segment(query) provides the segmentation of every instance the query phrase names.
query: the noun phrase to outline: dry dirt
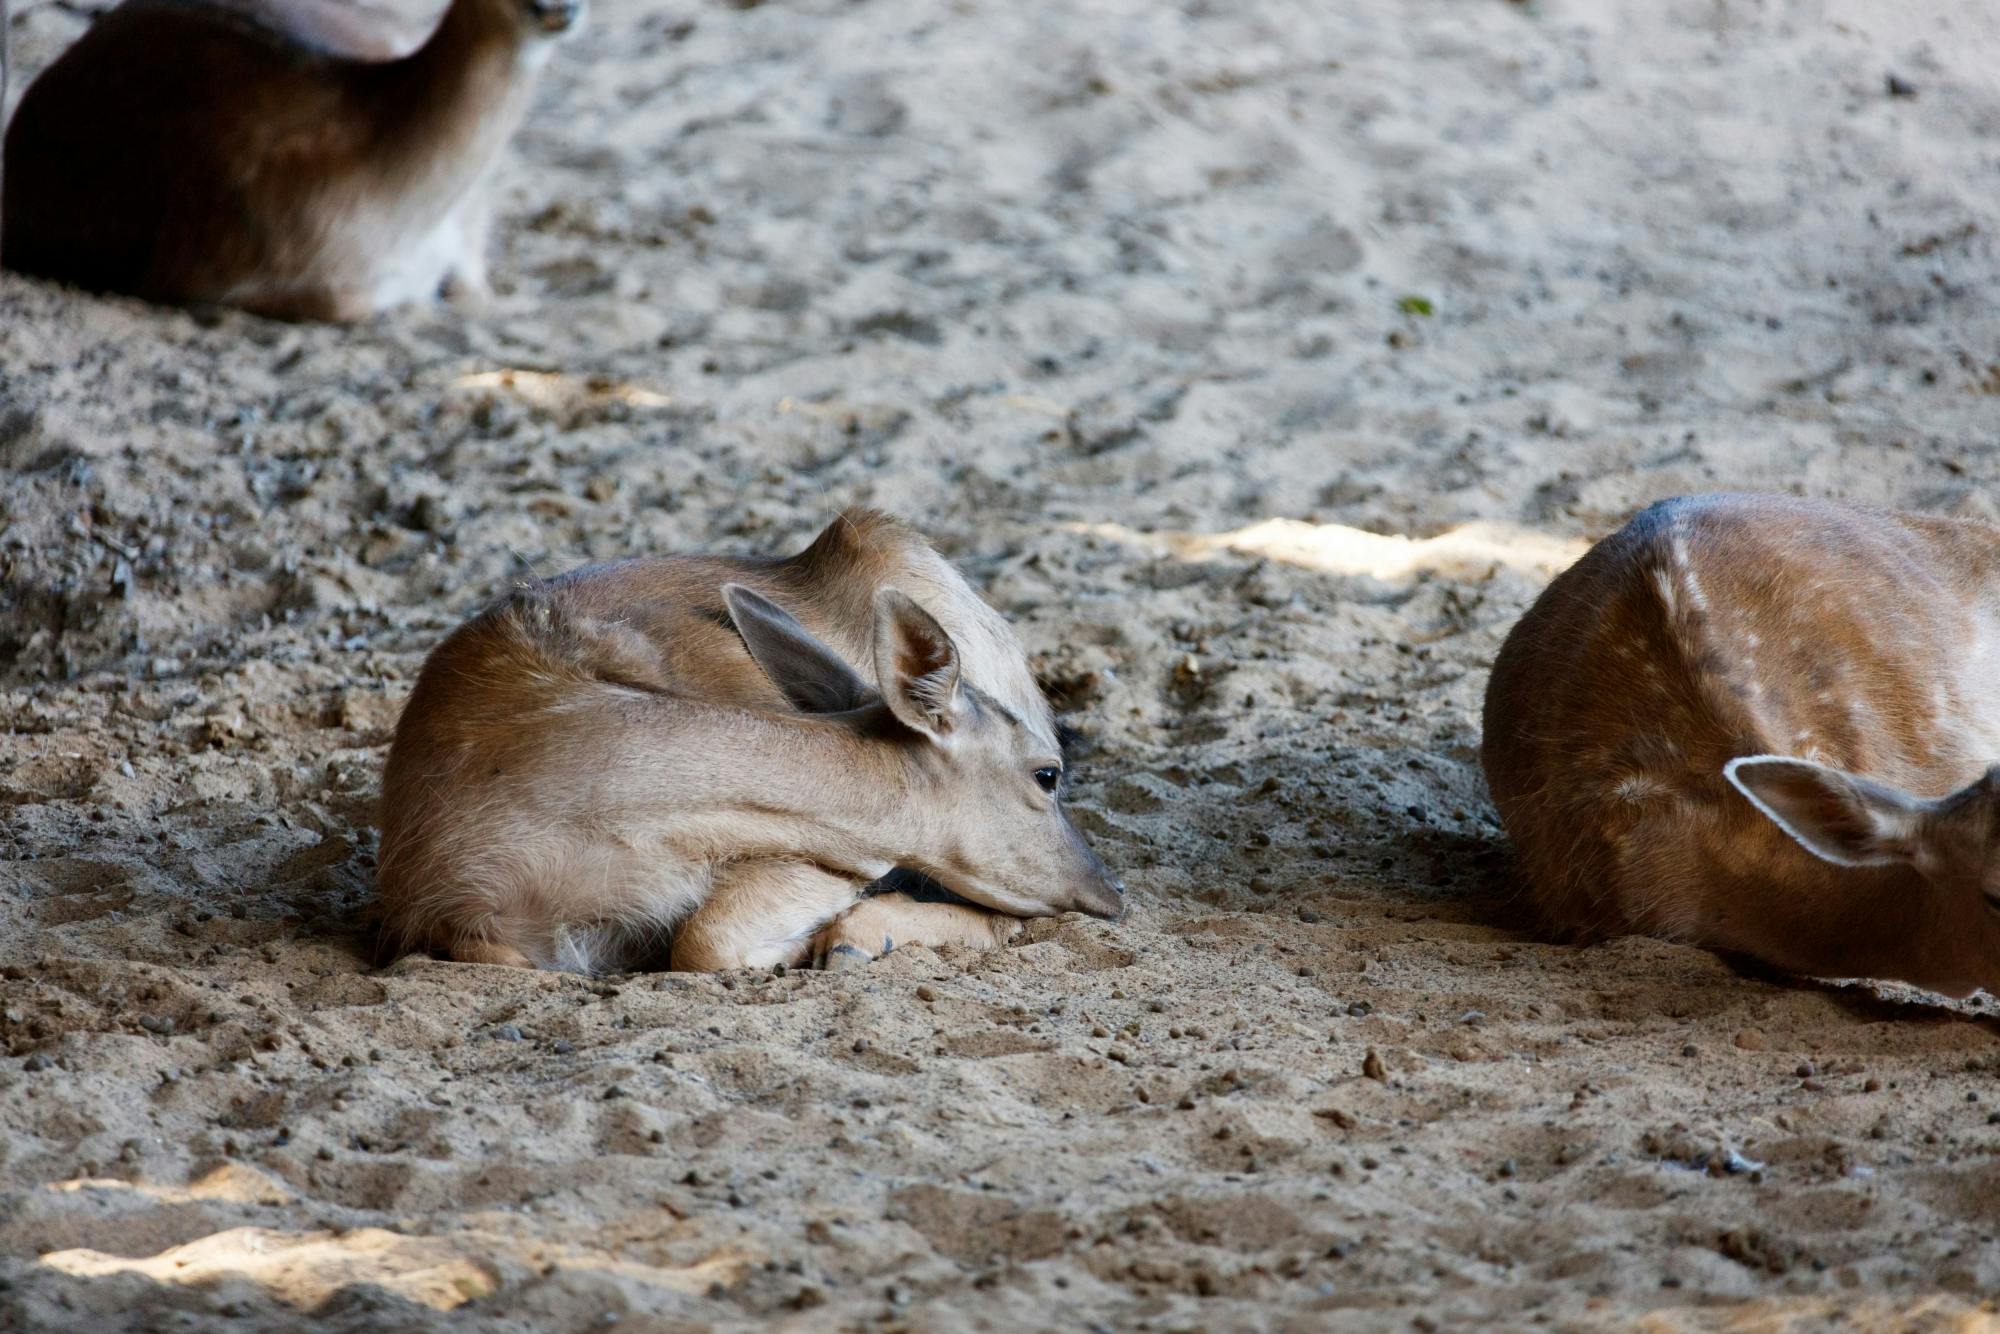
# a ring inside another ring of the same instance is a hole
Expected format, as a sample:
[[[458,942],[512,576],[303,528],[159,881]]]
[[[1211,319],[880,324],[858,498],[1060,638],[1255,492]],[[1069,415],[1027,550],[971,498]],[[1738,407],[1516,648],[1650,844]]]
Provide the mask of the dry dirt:
[[[1633,939],[1582,950],[1537,942],[1510,907],[1509,857],[1477,776],[1478,701],[1498,639],[1553,568],[1651,498],[1710,487],[1785,489],[1992,517],[2000,385],[1994,197],[2000,182],[2000,11],[1983,1],[1019,0],[607,0],[554,65],[504,172],[491,313],[415,310],[349,330],[161,310],[0,276],[0,1324],[23,1328],[336,1328],[1258,1328],[1991,1326],[2000,1276],[2000,1004],[1748,974],[1700,951]],[[1087,745],[1074,809],[1134,893],[1126,922],[1045,921],[1020,946],[985,955],[904,950],[852,974],[576,977],[367,957],[374,797],[395,714],[426,649],[513,578],[631,552],[791,549],[844,503],[883,505],[918,522],[1015,621]],[[16,89],[83,27],[78,6],[16,3]]]

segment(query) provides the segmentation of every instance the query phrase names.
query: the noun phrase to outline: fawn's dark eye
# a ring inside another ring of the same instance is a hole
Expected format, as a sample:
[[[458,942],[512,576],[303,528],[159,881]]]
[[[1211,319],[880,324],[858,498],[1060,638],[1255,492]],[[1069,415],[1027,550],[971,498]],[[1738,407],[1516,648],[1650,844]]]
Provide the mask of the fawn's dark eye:
[[[1061,777],[1061,768],[1053,766],[1046,766],[1036,769],[1033,774],[1034,779],[1044,792],[1053,794],[1058,788]]]

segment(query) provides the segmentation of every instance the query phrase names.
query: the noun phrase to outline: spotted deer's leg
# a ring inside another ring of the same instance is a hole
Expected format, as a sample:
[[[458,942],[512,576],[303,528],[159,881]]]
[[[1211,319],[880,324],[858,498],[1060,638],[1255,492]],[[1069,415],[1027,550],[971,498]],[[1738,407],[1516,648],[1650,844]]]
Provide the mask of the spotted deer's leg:
[[[902,945],[996,947],[1013,938],[1023,928],[1021,919],[967,904],[922,902],[895,891],[866,898],[824,926],[812,940],[811,955],[818,966],[838,968],[860,964]]]
[[[443,296],[461,309],[476,312],[488,309],[494,298],[488,281],[487,248],[492,210],[490,193],[481,187],[475,190],[457,205],[447,225],[453,229],[453,254],[442,285]]]
[[[731,865],[717,870],[709,898],[675,931],[670,963],[674,970],[705,971],[804,963],[815,931],[855,902],[861,886],[854,880],[802,862],[757,861]]]

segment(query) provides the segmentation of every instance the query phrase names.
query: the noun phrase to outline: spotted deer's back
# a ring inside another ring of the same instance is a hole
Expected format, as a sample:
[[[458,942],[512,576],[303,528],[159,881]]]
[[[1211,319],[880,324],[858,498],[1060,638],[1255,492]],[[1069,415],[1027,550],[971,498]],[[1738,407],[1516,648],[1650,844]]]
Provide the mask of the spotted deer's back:
[[[1726,785],[1721,768],[1736,755],[1796,754],[1934,795],[1970,781],[2000,750],[1980,700],[1990,697],[1991,665],[1966,670],[1994,628],[1990,530],[1779,498],[1723,496],[1670,501],[1651,507],[1556,580],[1512,634],[1495,666],[1487,702],[1487,774],[1537,904],[1552,924],[1583,937],[1633,930],[1696,937],[1705,903],[1737,884],[1796,873],[1800,853]]]

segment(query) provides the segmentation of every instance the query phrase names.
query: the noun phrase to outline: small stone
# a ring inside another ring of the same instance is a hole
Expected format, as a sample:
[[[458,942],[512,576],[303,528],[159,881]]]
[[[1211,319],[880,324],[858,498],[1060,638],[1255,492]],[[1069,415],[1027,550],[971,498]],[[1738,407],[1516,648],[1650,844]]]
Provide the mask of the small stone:
[[[557,1039],[551,1044],[550,1049],[553,1054],[560,1055],[572,1054],[575,1050],[574,1046],[570,1041],[563,1039]]]
[[[1766,1035],[1760,1030],[1753,1028],[1747,1028],[1736,1033],[1733,1039],[1734,1046],[1742,1050],[1755,1052],[1764,1051],[1768,1046]]]
[[[1899,98],[1913,98],[1918,94],[1918,88],[1916,84],[1894,72],[1888,72],[1885,77],[1885,87],[1889,96]]]
[[[1365,1077],[1378,1081],[1386,1081],[1387,1077],[1386,1066],[1377,1051],[1371,1047],[1366,1052],[1362,1065],[1362,1072]]]
[[[24,1072],[37,1073],[49,1069],[54,1064],[46,1054],[38,1052],[29,1056],[24,1063],[23,1068]]]
[[[915,988],[915,996],[920,1001],[933,1002],[938,998],[935,989],[925,983]]]
[[[138,1020],[139,1025],[144,1029],[149,1032],[161,1035],[171,1035],[176,1027],[172,1018],[148,1015],[141,1015]]]
[[[523,1039],[522,1031],[516,1026],[512,1024],[502,1024],[494,1029],[492,1035],[493,1039],[511,1042],[517,1042]]]

